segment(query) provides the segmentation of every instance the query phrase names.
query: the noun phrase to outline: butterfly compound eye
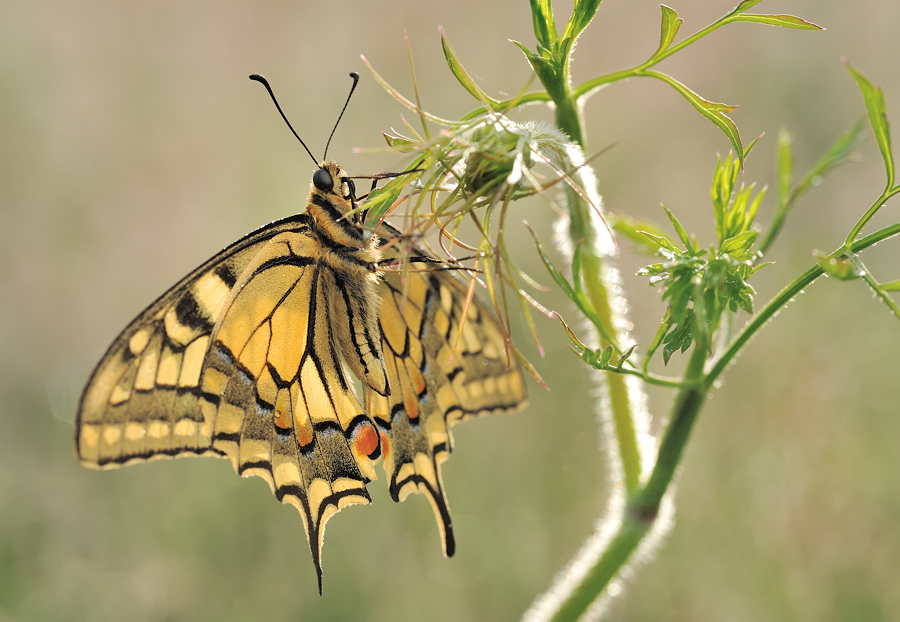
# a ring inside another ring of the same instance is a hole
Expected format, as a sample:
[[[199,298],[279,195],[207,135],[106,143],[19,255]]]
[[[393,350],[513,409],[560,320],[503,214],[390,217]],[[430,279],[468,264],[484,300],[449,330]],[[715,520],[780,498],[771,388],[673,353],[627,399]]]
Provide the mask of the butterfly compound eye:
[[[316,171],[313,177],[313,183],[317,189],[326,192],[333,190],[334,183],[330,173],[326,170],[322,168]]]

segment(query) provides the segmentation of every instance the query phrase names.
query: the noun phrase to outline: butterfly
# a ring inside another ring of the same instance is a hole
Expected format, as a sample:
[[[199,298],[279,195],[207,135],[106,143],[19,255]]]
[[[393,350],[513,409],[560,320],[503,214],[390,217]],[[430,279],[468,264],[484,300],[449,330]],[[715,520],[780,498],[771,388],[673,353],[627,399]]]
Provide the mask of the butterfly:
[[[450,428],[461,420],[485,414],[516,411],[526,403],[526,388],[520,367],[508,358],[504,333],[490,309],[448,271],[397,268],[435,260],[417,247],[393,242],[403,237],[386,223],[373,230],[364,229],[364,212],[356,210],[354,183],[336,162],[324,160],[313,175],[306,212],[271,223],[242,238],[190,273],[136,317],[111,345],[90,378],[79,403],[75,434],[77,455],[85,467],[108,469],[148,460],[186,456],[217,456],[229,459],[237,474],[264,478],[279,501],[295,506],[301,515],[322,593],[321,552],[326,521],[345,506],[372,502],[365,485],[376,478],[375,463],[381,458],[391,498],[400,502],[413,492],[423,493],[433,508],[446,556],[453,556],[456,541],[439,468],[453,449]]]

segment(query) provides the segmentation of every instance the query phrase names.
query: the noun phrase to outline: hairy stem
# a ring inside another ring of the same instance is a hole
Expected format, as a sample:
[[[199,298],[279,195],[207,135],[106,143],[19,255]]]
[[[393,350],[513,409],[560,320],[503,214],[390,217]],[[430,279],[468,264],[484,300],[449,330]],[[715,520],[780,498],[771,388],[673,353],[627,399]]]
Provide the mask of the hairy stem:
[[[609,288],[603,277],[603,260],[593,242],[600,233],[594,230],[596,221],[592,216],[590,205],[569,187],[566,192],[569,217],[569,235],[573,247],[583,243],[584,251],[582,261],[585,288],[592,304],[608,334],[615,340],[619,341],[614,320],[614,309]],[[610,401],[609,405],[616,431],[618,448],[626,491],[634,490],[640,485],[641,463],[640,450],[625,376],[606,372]],[[556,102],[556,125],[583,149],[585,145],[576,100],[568,93],[564,100]],[[608,345],[621,346],[621,343],[612,344],[599,334],[601,349]]]
[[[625,566],[649,530],[651,523],[626,515],[613,538],[608,542],[600,558],[552,618],[552,622],[569,622],[577,620],[585,613],[614,578],[621,568]]]
[[[555,620],[575,620],[598,599],[610,582],[629,560],[654,522],[622,513],[625,505],[614,501],[623,497],[615,495],[604,523],[606,528],[615,527],[610,539],[595,551],[588,542],[565,571],[560,574],[550,592],[536,602],[533,611],[544,610]],[[603,263],[608,260],[597,242],[606,232],[597,230],[604,225],[592,212],[599,206],[593,206],[573,190],[567,189],[567,204],[569,216],[569,240],[572,248],[581,247],[581,276],[587,296],[609,339],[599,334],[601,348],[611,345],[620,349],[622,338],[618,331],[616,316],[619,305],[617,285],[611,279],[615,272]],[[605,378],[609,400],[602,406],[615,431],[615,442],[610,442],[614,473],[621,472],[627,496],[640,489],[642,461],[640,438],[635,419],[646,414],[634,412],[642,400],[632,392],[640,391],[640,379],[606,371]],[[576,101],[567,88],[565,97],[556,103],[556,125],[584,149],[584,140]]]
[[[664,433],[653,469],[646,485],[629,499],[630,511],[651,521],[656,517],[663,497],[673,480],[694,424],[708,393],[709,384],[705,382],[698,385],[692,383],[702,379],[704,364],[709,353],[697,343],[692,352],[685,374],[685,381],[692,384],[684,387],[677,396],[670,421]]]
[[[567,195],[570,216],[569,231],[573,245],[582,244],[582,274],[587,295],[599,319],[606,331],[618,343],[611,343],[603,335],[598,333],[600,350],[611,344],[621,350],[622,345],[620,337],[616,332],[614,303],[612,299],[616,294],[610,291],[611,284],[605,282],[603,261],[594,245],[583,243],[596,237],[590,212],[592,208],[570,188]],[[605,372],[609,399],[609,409],[614,425],[623,478],[627,491],[633,491],[640,485],[641,467],[640,449],[628,389],[626,376],[617,373]]]

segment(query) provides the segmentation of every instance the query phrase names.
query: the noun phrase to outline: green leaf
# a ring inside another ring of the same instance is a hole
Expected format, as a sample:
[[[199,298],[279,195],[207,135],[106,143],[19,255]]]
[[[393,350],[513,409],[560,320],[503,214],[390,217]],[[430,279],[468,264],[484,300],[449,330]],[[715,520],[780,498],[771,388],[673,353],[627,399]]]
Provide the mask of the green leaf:
[[[792,199],[795,199],[809,188],[815,181],[837,166],[852,160],[854,155],[853,150],[858,146],[862,139],[862,131],[865,126],[865,118],[860,118],[851,128],[832,143],[826,152],[810,169],[794,191]]]
[[[680,249],[664,236],[660,235],[656,235],[645,231],[638,231],[645,236],[659,247],[670,251],[677,254],[681,254],[684,250]]]
[[[533,70],[552,98],[556,94],[553,89],[559,90],[563,86],[559,78],[558,67],[551,58],[535,54],[529,50],[527,46],[515,40],[510,40],[513,44],[520,48]]]
[[[884,291],[900,291],[900,280],[890,282],[881,284],[881,289]]]
[[[795,186],[791,187],[793,183],[793,163],[790,134],[786,130],[782,130],[779,139],[779,203],[769,228],[758,249],[765,254],[778,235],[789,212],[800,197],[819,179],[834,168],[846,162],[853,160],[855,155],[854,150],[861,140],[863,130],[865,126],[865,118],[863,117],[831,144],[827,150],[806,173],[800,182]]]
[[[405,107],[423,117],[436,123],[449,127],[459,125],[459,123],[432,115],[422,110],[413,102],[408,99],[384,80],[364,56],[359,56],[367,67],[375,80],[392,96]]]
[[[729,232],[728,219],[728,209],[733,195],[734,189],[740,170],[738,163],[734,160],[733,153],[730,151],[724,162],[717,156],[717,164],[714,173],[713,182],[710,189],[710,194],[714,209],[714,215],[716,226],[717,238],[720,243],[733,234]]]
[[[890,139],[889,126],[882,89],[873,85],[867,78],[853,67],[847,60],[843,59],[845,65],[858,84],[864,98],[870,124],[875,136],[885,164],[888,180],[887,188],[891,188],[894,183],[894,165]]]
[[[577,303],[577,297],[573,288],[567,280],[555,266],[545,252],[535,232],[529,227],[528,227],[534,239],[539,256],[554,280],[570,300]]]
[[[765,262],[758,264],[754,265],[750,272],[748,276],[752,276],[753,275],[758,271],[763,268],[772,265],[776,262]]]
[[[539,44],[547,48],[551,47],[556,41],[558,37],[551,4],[551,0],[530,0],[535,37]]]
[[[366,219],[369,224],[376,224],[380,218],[385,215],[398,199],[409,179],[407,178],[396,177],[382,187],[374,190],[366,200],[363,207],[367,210]]]
[[[670,325],[668,321],[669,319],[669,313],[667,311],[646,353],[642,362],[642,370],[647,373],[651,359],[660,345],[661,345]]]
[[[441,42],[446,61],[451,71],[463,87],[481,103],[488,103],[495,107],[500,105],[499,101],[492,98],[485,94],[462,66],[447,39],[443,28],[440,28]]]
[[[625,362],[627,361],[639,344],[635,343],[623,352],[623,353],[619,358],[616,364],[617,369],[621,369]]]
[[[737,286],[733,287],[729,297],[729,311],[736,312],[738,307],[749,314],[753,313],[752,297],[755,293],[755,290],[740,279]]]
[[[693,336],[691,328],[692,323],[691,320],[693,312],[689,310],[682,324],[678,325],[673,324],[673,328],[664,339],[663,355],[664,363],[667,364],[673,354],[678,351],[684,352],[689,348],[693,341]]]
[[[688,235],[678,219],[676,217],[665,205],[661,205],[670,220],[678,236],[688,251],[692,254],[696,254],[696,249],[694,248]]]
[[[720,252],[730,254],[750,248],[760,232],[753,230],[749,230],[734,236],[724,241],[720,248]]]
[[[764,186],[746,209],[745,214],[745,227],[749,227],[753,222],[758,211],[758,209],[767,191],[768,186]]]
[[[795,16],[787,15],[744,14],[741,14],[734,17],[733,21],[740,21],[762,23],[771,25],[797,29],[818,30],[825,30],[824,28],[816,24],[807,21]]]
[[[639,246],[638,251],[647,254],[652,254],[656,252],[659,247],[659,245],[649,240],[641,231],[648,231],[654,235],[665,236],[664,232],[656,225],[648,221],[633,219],[625,215],[609,212],[604,213],[608,223],[616,233],[630,240],[634,243]]]
[[[713,329],[718,326],[720,311],[726,308],[732,312],[736,312],[740,308],[752,314],[754,290],[742,277],[742,271],[746,270],[749,276],[753,270],[744,264],[736,266],[730,261],[719,259],[710,263],[710,268],[703,286],[706,290],[704,294],[715,296],[718,309],[713,308],[717,305],[708,306],[708,315],[713,321],[710,325]]]
[[[747,206],[753,187],[745,188],[743,184],[735,195],[731,206],[726,212],[724,222],[722,241],[729,239],[746,230],[748,225],[746,217]]]
[[[751,152],[754,147],[765,134],[766,133],[762,133],[751,141],[748,145],[744,150],[744,157],[747,158]]]
[[[602,367],[608,365],[611,359],[614,352],[612,346],[607,346],[603,351],[598,364]]]
[[[664,294],[664,298],[669,298],[669,309],[673,323],[684,324],[692,311],[687,307],[694,293],[694,284],[688,279],[678,279],[669,286]]]
[[[721,129],[727,136],[738,156],[741,167],[743,167],[744,151],[737,126],[727,115],[738,107],[737,106],[713,102],[706,100],[677,80],[666,74],[654,71],[647,71],[642,74],[655,77],[667,83],[678,91],[695,109]]]
[[[569,39],[573,42],[587,26],[591,22],[599,7],[601,0],[575,0],[572,14],[565,27],[562,37],[563,40]],[[567,54],[562,58],[567,58]]]
[[[562,325],[576,352],[581,351],[580,356],[591,349],[584,345],[574,332],[568,325],[563,318],[558,312],[552,311],[551,315],[557,318]]]
[[[400,135],[392,135],[382,132],[383,135],[389,147],[403,153],[414,151],[419,146],[420,142]]]
[[[518,41],[510,39],[510,42],[517,46],[522,51],[529,63],[533,66],[535,58],[541,58],[534,53],[524,44]]]
[[[683,23],[683,19],[679,18],[677,12],[673,9],[665,5],[660,5],[662,11],[661,26],[660,43],[658,48],[650,58],[649,60],[653,60],[663,53],[670,47],[680,28]]]

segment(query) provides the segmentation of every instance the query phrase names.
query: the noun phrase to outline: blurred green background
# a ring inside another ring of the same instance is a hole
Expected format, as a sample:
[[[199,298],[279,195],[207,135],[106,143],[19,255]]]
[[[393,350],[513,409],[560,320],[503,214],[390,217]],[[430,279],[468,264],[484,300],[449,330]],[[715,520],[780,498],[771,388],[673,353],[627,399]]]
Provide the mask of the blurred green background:
[[[464,63],[491,95],[520,91],[530,71],[509,37],[534,45],[527,2],[247,2],[3,1],[0,13],[0,620],[510,620],[522,613],[587,537],[604,508],[609,484],[588,374],[567,349],[557,324],[541,321],[547,355],[533,358],[551,389],[532,386],[531,406],[521,414],[472,421],[455,428],[456,451],[443,470],[459,543],[456,558],[443,560],[431,510],[420,495],[394,505],[379,480],[369,487],[375,503],[349,509],[329,523],[324,551],[325,597],[319,597],[300,517],[276,502],[261,479],[237,479],[226,460],[178,460],[97,473],[78,466],[72,448],[74,410],[83,384],[106,347],[132,317],[189,270],[254,227],[303,209],[312,167],[249,72],[265,73],[301,135],[319,153],[356,69],[363,78],[329,152],[355,174],[395,169],[403,163],[393,155],[355,154],[353,147],[380,147],[380,131],[400,125],[401,108],[371,79],[358,57],[363,53],[390,82],[411,95],[403,31],[414,45],[422,102],[433,113],[456,119],[474,106],[443,64],[437,29],[441,24]],[[861,284],[821,280],[789,306],[750,344],[701,415],[680,476],[675,527],[609,611],[614,620],[887,620],[900,618],[899,324]],[[864,112],[861,96],[838,58],[845,56],[885,90],[889,113],[900,120],[900,4],[878,0],[766,0],[755,11],[796,14],[829,28],[821,33],[746,24],[729,26],[661,66],[710,100],[742,104],[733,115],[746,140],[767,132],[747,164],[746,179],[772,183],[776,132],[784,124],[795,134],[798,170],[805,167]],[[725,137],[661,82],[633,81],[598,92],[585,108],[589,151],[615,145],[595,165],[608,208],[663,222],[662,201],[707,243],[713,234],[708,188],[717,153],[729,150]],[[762,303],[812,262],[812,249],[831,251],[880,191],[884,172],[871,138],[862,146],[863,160],[839,169],[800,204],[755,282]],[[606,0],[578,45],[573,72],[576,82],[640,62],[657,47],[659,7],[651,0]],[[623,245],[622,270],[639,344],[648,344],[663,311],[658,295],[633,273],[647,261]],[[675,4],[690,34],[731,9],[736,0],[678,0]],[[895,242],[867,251],[867,263],[883,281],[900,278]],[[552,214],[538,201],[520,210],[549,244]],[[521,262],[539,281],[548,282],[517,222],[507,235],[521,238]],[[670,394],[651,393],[655,430],[666,416]],[[550,119],[547,109],[531,107],[516,117]],[[774,208],[774,191],[763,206],[763,222]],[[552,293],[541,300],[568,310]],[[556,7],[561,22],[572,4]]]

